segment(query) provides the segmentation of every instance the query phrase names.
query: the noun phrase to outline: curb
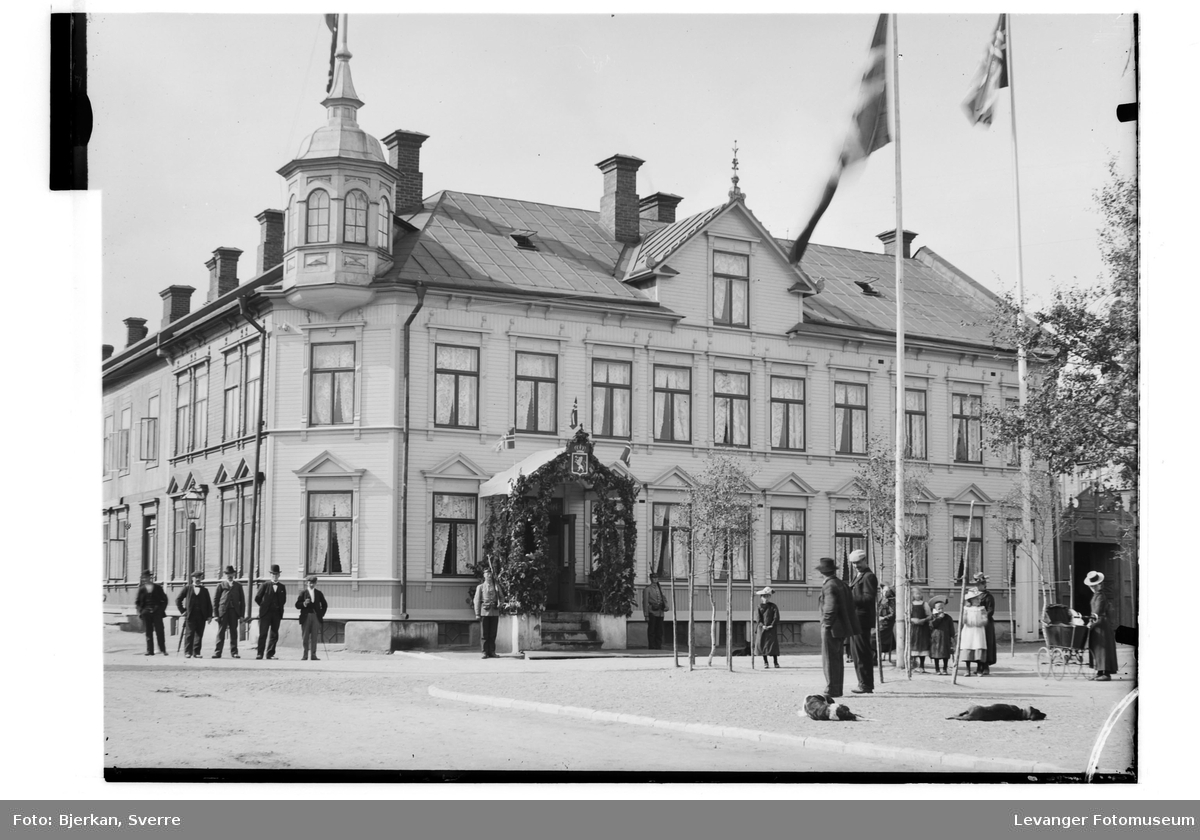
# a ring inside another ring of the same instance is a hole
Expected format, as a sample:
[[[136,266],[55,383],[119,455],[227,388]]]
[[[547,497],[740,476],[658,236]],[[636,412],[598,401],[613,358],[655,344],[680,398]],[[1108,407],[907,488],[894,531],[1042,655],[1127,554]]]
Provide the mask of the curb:
[[[1026,760],[982,757],[963,754],[882,746],[865,742],[846,742],[830,739],[696,723],[685,723],[623,713],[616,713],[579,707],[449,691],[430,685],[427,693],[435,698],[598,721],[604,721],[725,738],[783,745],[815,750],[891,760],[913,760],[966,770],[994,772],[1068,774],[1077,772],[1048,763]]]

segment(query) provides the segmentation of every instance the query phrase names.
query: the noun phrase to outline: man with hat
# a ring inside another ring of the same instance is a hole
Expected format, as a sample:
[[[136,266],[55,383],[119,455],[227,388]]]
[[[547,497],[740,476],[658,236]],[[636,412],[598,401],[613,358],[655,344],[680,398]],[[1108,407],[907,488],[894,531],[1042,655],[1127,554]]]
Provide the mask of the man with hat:
[[[650,583],[643,591],[642,600],[643,613],[647,623],[648,648],[654,650],[661,649],[665,612],[670,610],[670,606],[664,594],[656,571],[650,571],[649,576]]]
[[[986,622],[984,628],[987,645],[986,658],[979,663],[978,675],[990,675],[990,665],[997,663],[997,647],[994,614],[996,604],[994,596],[987,588],[988,577],[980,571],[973,577],[972,582],[980,592],[978,604],[984,609],[986,616]]]
[[[849,560],[854,564],[855,576],[850,585],[860,633],[851,638],[851,647],[858,683],[857,687],[852,689],[853,693],[873,693],[874,658],[872,654],[871,632],[875,624],[878,593],[878,584],[876,576],[871,570],[866,550],[859,549],[850,553]]]
[[[213,613],[212,601],[208,590],[202,585],[203,571],[196,571],[191,574],[192,582],[176,598],[176,605],[184,620],[184,644],[185,658],[200,657],[201,644],[206,624],[212,621]]]
[[[303,660],[318,661],[317,652],[317,640],[321,637],[323,620],[328,607],[325,597],[316,585],[318,579],[316,575],[309,575],[306,580],[306,588],[302,590],[295,604],[296,608],[300,611],[299,620],[302,630]]]
[[[218,623],[218,631],[213,658],[221,658],[226,632],[229,631],[231,658],[240,658],[237,647],[238,639],[238,623],[244,617],[246,604],[244,593],[240,583],[234,580],[236,569],[231,565],[225,568],[225,579],[218,584],[214,603],[214,610]]]
[[[255,597],[255,603],[259,605],[259,629],[256,659],[263,659],[265,650],[267,660],[275,658],[280,624],[286,605],[286,587],[279,582],[281,571],[277,564],[272,564],[270,568],[271,581],[262,583]]]
[[[141,581],[135,601],[135,607],[143,625],[146,641],[146,656],[154,656],[154,638],[156,634],[158,647],[163,657],[168,655],[165,645],[165,634],[163,620],[169,601],[168,597],[162,587],[154,581],[153,576],[148,570],[141,574]]]
[[[759,652],[764,662],[764,669],[769,667],[768,656],[774,659],[774,668],[780,669],[778,658],[780,652],[777,631],[780,615],[778,608],[770,599],[774,592],[773,587],[767,586],[757,592],[761,600],[758,609],[758,618],[760,626],[758,641]]]
[[[844,640],[859,635],[860,631],[851,591],[848,585],[837,577],[837,564],[832,558],[824,557],[819,560],[817,569],[825,578],[819,600],[822,632],[822,663],[826,681],[825,694],[834,698],[842,696],[844,664],[842,658]],[[856,671],[858,667],[858,657],[856,649],[852,648]]]

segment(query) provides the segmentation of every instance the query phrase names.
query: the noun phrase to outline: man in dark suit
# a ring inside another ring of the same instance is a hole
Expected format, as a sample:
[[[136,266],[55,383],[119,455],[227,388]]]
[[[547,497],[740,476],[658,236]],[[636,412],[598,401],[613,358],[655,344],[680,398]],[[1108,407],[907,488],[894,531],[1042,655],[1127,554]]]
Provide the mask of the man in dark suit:
[[[203,572],[192,572],[192,582],[176,598],[176,605],[184,620],[184,640],[185,658],[200,657],[201,644],[206,624],[212,621],[213,613],[212,601],[209,592],[202,584]]]
[[[135,601],[135,607],[143,624],[146,640],[146,656],[154,656],[154,637],[157,636],[158,647],[163,657],[168,655],[165,645],[165,636],[163,620],[169,603],[169,599],[162,587],[154,581],[151,572],[142,572],[141,581]]]
[[[278,581],[281,573],[279,565],[270,566],[271,581],[262,583],[255,597],[255,603],[259,605],[259,630],[256,659],[263,659],[265,650],[267,659],[275,659],[280,624],[286,605],[286,587]]]
[[[295,604],[296,608],[300,611],[299,620],[302,629],[303,659],[317,661],[317,640],[321,637],[323,621],[328,605],[322,592],[316,588],[317,575],[310,575],[306,581],[306,588],[302,590]]]
[[[218,631],[213,658],[221,658],[226,632],[229,633],[231,658],[240,658],[237,647],[238,639],[238,625],[245,614],[245,596],[240,583],[234,580],[236,569],[231,565],[225,568],[225,578],[218,585],[214,602],[214,610],[218,623]]]
[[[832,558],[824,557],[819,560],[817,570],[825,576],[819,601],[822,627],[822,662],[826,683],[825,694],[834,698],[842,696],[844,663],[842,657],[843,644],[846,639],[858,635],[860,631],[853,603],[853,597],[848,585],[837,577],[837,564]],[[852,647],[857,670],[857,655]]]
[[[857,694],[873,692],[874,658],[872,654],[871,631],[874,626],[877,608],[878,586],[877,578],[871,570],[866,550],[854,550],[848,557],[855,566],[855,576],[850,585],[856,617],[861,632],[851,638],[851,645],[858,685],[850,691]]]

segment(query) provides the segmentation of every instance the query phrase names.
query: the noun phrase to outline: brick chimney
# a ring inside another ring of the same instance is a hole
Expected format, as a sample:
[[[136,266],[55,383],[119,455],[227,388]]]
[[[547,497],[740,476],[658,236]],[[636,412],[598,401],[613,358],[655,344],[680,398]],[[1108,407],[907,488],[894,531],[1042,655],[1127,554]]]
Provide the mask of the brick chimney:
[[[214,250],[213,255],[205,264],[209,269],[210,275],[210,285],[207,301],[212,301],[236,288],[238,284],[237,276],[237,261],[243,251],[236,248],[220,247]]]
[[[109,359],[112,356],[114,349],[113,345],[103,344],[102,347],[102,361]]]
[[[896,233],[895,229],[891,229],[876,235],[883,242],[885,254],[894,256],[896,252]],[[907,230],[903,230],[903,258],[907,259],[911,257],[911,243],[918,234]]]
[[[255,216],[260,224],[260,243],[257,250],[256,271],[256,276],[277,265],[282,262],[284,249],[284,212],[276,209],[266,209]]]
[[[419,132],[403,130],[396,130],[382,140],[387,149],[389,164],[398,172],[394,209],[396,213],[414,212],[422,209],[423,191],[423,175],[420,169],[420,147],[429,136]]]
[[[190,310],[190,297],[196,291],[194,287],[182,285],[173,285],[159,292],[164,302],[162,325],[164,328],[171,323],[188,314]]]
[[[131,346],[143,339],[148,335],[147,321],[143,318],[134,317],[130,317],[123,320],[127,330],[127,347]]]
[[[683,200],[680,196],[668,193],[658,192],[640,200],[639,206],[641,218],[655,221],[672,223],[676,221],[676,207]]]
[[[600,205],[600,218],[603,225],[617,241],[629,244],[637,242],[640,235],[639,202],[636,190],[636,172],[644,161],[638,157],[616,154],[596,164],[604,175],[604,190]]]

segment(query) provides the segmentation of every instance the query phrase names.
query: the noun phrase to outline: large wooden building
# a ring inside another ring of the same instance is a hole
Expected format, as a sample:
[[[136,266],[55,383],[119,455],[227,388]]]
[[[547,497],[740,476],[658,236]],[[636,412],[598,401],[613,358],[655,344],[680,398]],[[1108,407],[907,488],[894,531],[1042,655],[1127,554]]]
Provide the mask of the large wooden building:
[[[256,574],[277,563],[292,586],[307,573],[320,574],[332,628],[374,646],[460,643],[471,637],[473,566],[480,558],[487,492],[556,456],[574,434],[569,419],[575,405],[601,462],[637,481],[636,583],[685,546],[663,546],[672,511],[712,450],[736,453],[751,474],[757,515],[753,545],[733,563],[735,621],[750,619],[750,584],[774,586],[787,640],[816,618],[820,556],[841,556],[866,540],[852,524],[853,478],[871,439],[892,437],[896,405],[893,272],[895,248],[905,256],[907,347],[904,407],[912,458],[929,464],[928,493],[908,527],[925,538],[915,575],[935,592],[950,592],[959,562],[992,576],[1001,620],[1015,610],[1019,638],[1037,637],[1036,573],[1018,564],[1013,602],[1005,589],[1016,549],[993,524],[1019,476],[1011,453],[989,447],[981,429],[981,408],[1017,398],[1016,356],[991,345],[986,324],[995,295],[925,246],[911,253],[913,234],[884,233],[877,254],[813,244],[798,268],[788,263],[787,246],[759,223],[735,180],[727,198],[701,212],[677,219],[678,195],[637,193],[638,158],[618,153],[597,164],[598,211],[459,192],[424,193],[420,133],[394,130],[381,143],[357,125],[359,107],[343,42],[326,105],[329,119],[278,172],[287,184],[287,206],[259,213],[262,235],[253,272],[239,265],[239,249],[213,251],[207,297],[192,307],[187,285],[165,288],[162,324],[150,334],[143,319],[127,318],[128,346],[104,359],[104,606],[114,621],[129,618],[140,571],[178,588],[194,567],[213,580],[229,564],[245,579],[253,541]],[[588,611],[592,499],[580,482],[555,487],[552,610]],[[607,644],[637,644],[644,631],[639,610],[604,635]],[[495,447],[514,428],[515,448]],[[883,556],[881,578],[891,580],[889,556]]]

